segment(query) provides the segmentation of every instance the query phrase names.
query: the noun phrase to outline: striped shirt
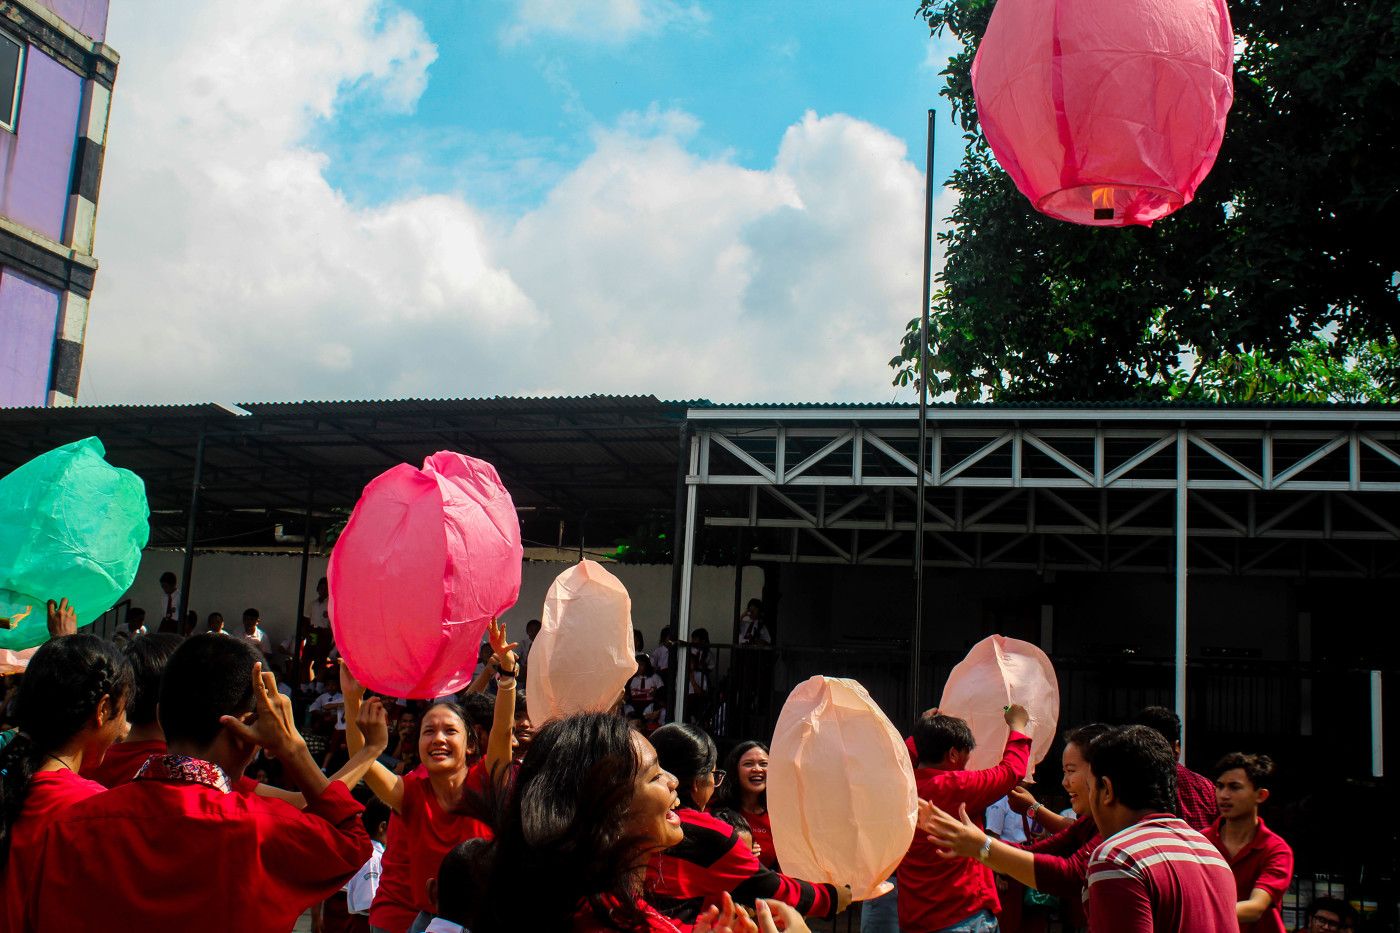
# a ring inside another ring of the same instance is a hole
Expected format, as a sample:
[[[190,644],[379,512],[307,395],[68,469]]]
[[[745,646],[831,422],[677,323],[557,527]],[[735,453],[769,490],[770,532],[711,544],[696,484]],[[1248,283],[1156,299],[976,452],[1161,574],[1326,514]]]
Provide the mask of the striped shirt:
[[[1106,839],[1090,857],[1087,881],[1087,906],[1090,928],[1095,933],[1201,933],[1238,930],[1234,879],[1230,867],[1214,845],[1180,819],[1161,813],[1151,815]]]

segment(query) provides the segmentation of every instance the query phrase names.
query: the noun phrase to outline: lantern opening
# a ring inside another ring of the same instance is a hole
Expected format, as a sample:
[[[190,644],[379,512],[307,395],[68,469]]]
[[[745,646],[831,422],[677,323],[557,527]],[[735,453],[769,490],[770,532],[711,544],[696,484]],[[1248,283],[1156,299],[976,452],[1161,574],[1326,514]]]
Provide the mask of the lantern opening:
[[[1082,224],[1102,226],[1150,225],[1154,221],[1170,214],[1182,206],[1186,201],[1179,192],[1154,186],[1105,184],[1101,182],[1059,189],[1044,196],[1034,206],[1043,213],[1064,220]]]

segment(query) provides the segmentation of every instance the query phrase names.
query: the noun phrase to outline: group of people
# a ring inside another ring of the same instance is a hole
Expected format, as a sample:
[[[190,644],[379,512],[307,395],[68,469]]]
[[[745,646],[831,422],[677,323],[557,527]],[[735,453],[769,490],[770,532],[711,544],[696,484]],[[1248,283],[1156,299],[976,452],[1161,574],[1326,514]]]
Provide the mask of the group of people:
[[[191,923],[210,930],[286,931],[310,908],[324,931],[693,931],[712,933],[807,930],[806,918],[830,918],[850,906],[851,887],[785,875],[775,853],[766,799],[768,750],[759,740],[740,743],[722,761],[712,736],[693,723],[669,723],[647,730],[617,710],[564,717],[532,728],[520,703],[523,650],[493,621],[481,667],[465,696],[434,701],[389,725],[395,701],[370,695],[342,664],[334,704],[346,738],[341,760],[317,762],[300,732],[294,708],[251,641],[212,634],[139,634],[122,646],[76,631],[61,602],[50,607],[51,639],[34,654],[16,697],[16,730],[0,753],[0,931],[141,931]],[[920,801],[919,828],[895,875],[889,931],[995,931],[1001,908],[993,873],[1082,905],[1091,931],[1283,930],[1278,903],[1292,876],[1292,851],[1258,816],[1272,782],[1272,763],[1262,755],[1227,755],[1207,779],[1178,763],[1179,722],[1168,710],[1148,709],[1129,726],[1084,724],[1066,734],[1062,765],[1073,816],[1052,814],[1021,787],[1031,755],[1025,708],[1005,710],[1009,738],[995,768],[967,770],[974,739],[965,721],[930,710],[915,723],[908,743]],[[1053,834],[1016,845],[985,831],[982,813],[1002,798]],[[886,900],[866,903],[861,925],[877,930]],[[280,779],[263,782],[259,762],[276,763]],[[1328,930],[1326,903],[1314,913]]]

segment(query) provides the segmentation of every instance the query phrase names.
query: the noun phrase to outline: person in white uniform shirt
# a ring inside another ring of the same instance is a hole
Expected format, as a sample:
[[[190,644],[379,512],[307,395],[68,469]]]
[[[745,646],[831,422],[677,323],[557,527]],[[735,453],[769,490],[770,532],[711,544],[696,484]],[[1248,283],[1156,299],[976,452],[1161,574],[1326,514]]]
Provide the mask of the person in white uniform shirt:
[[[388,807],[372,795],[366,804],[361,818],[372,844],[372,852],[365,864],[344,886],[347,912],[351,915],[367,916],[377,891],[381,872],[381,862],[385,847],[390,812]]]
[[[272,648],[270,639],[260,625],[260,614],[256,608],[248,608],[243,614],[244,638],[260,650],[266,660],[271,654]]]
[[[178,588],[178,577],[172,572],[166,571],[159,577],[160,592],[157,610],[160,614],[157,624],[157,631],[179,633],[179,610],[181,594]]]

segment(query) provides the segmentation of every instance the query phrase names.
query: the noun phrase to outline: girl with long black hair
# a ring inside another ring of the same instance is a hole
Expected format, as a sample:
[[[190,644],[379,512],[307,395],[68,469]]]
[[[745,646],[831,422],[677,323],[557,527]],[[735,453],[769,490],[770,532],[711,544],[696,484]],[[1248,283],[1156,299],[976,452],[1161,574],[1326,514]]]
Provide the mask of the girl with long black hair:
[[[692,724],[670,724],[659,729],[650,737],[662,767],[676,777],[683,841],[652,858],[648,879],[655,905],[669,916],[692,922],[706,900],[728,891],[739,904],[750,905],[761,898],[772,898],[789,905],[808,917],[829,918],[848,907],[851,894],[849,887],[823,883],[814,884],[777,873],[763,866],[734,827],[703,811],[718,787],[723,785],[727,774],[716,770],[717,750],[712,737]]]
[[[774,870],[779,870],[766,803],[766,785],[769,749],[765,744],[756,740],[747,740],[736,745],[725,759],[725,769],[730,779],[717,789],[712,808],[733,810],[741,815],[750,826],[754,842],[760,847],[759,860],[764,866]]]
[[[103,785],[78,776],[83,764],[99,764],[112,744],[126,733],[126,706],[133,687],[132,667],[117,646],[87,633],[51,639],[37,650],[30,661],[16,700],[19,731],[0,754],[0,888],[4,899],[0,911],[0,932],[25,928],[27,906],[32,888],[31,868],[43,831],[58,813],[74,803],[105,791]]]

